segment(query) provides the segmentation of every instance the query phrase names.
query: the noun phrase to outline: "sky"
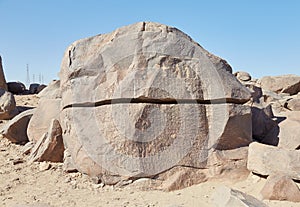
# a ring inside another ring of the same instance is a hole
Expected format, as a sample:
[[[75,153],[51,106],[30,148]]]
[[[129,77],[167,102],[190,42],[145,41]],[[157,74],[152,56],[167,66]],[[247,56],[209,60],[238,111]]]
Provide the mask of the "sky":
[[[300,75],[300,1],[296,0],[204,0],[181,0],[153,0],[149,1],[137,0],[81,0],[0,0],[0,52],[7,81],[19,81],[26,83],[27,78],[26,65],[28,64],[30,81],[48,83],[54,79],[58,79],[61,61],[65,50],[71,43],[79,39],[105,33],[109,33],[119,27],[142,21],[149,21],[163,23],[177,28],[186,33],[202,46],[210,52],[221,57],[229,62],[234,71],[246,71],[256,78],[269,75],[293,74]]]

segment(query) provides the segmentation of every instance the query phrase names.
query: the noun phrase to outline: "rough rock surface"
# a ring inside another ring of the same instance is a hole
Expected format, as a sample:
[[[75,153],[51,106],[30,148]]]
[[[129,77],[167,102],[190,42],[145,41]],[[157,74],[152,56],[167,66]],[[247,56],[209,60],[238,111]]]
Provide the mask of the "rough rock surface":
[[[30,120],[35,110],[33,109],[22,112],[15,117],[7,123],[5,125],[0,131],[1,134],[12,142],[15,143],[23,144],[27,142],[28,142],[27,131],[27,127]]]
[[[262,194],[263,199],[274,200],[283,200],[295,202],[300,202],[300,191],[298,187],[294,181],[290,178],[288,176],[280,175],[271,175],[267,177],[267,182],[261,191],[261,196]]]
[[[278,93],[287,93],[291,95],[298,94],[296,93],[300,92],[300,76],[292,75],[283,75],[281,76],[266,76],[260,79],[260,83],[262,88],[266,90],[272,91]]]
[[[242,81],[247,81],[251,80],[251,75],[248,73],[243,71],[239,71],[233,74],[238,78],[236,79],[238,79]]]
[[[262,144],[254,142],[249,145],[248,161],[247,166],[248,169],[253,172],[265,176],[279,173],[290,177],[299,181],[300,177],[299,171],[300,167],[300,151],[296,150],[289,150],[276,147]]]
[[[212,203],[217,207],[267,207],[267,205],[250,195],[244,193],[237,190],[234,190],[228,187],[224,186],[219,186],[221,187],[217,188],[213,196],[212,197]]]
[[[2,59],[0,55],[0,88],[3,88],[1,89],[7,90],[7,86],[4,73],[2,63]]]
[[[297,99],[292,99],[287,102],[287,106],[286,107],[291,110],[294,111],[300,111],[300,98],[295,98]]]
[[[13,118],[14,116],[18,114],[18,109],[17,111],[15,99],[12,93],[6,91],[1,88],[0,89],[0,120],[4,120]]]
[[[58,120],[53,119],[50,124],[50,126],[48,132],[44,134],[42,138],[37,142],[31,151],[31,153],[29,157],[29,162],[37,161],[41,162],[44,161],[61,162],[63,161],[64,147],[62,136],[62,130],[61,128]]]
[[[49,125],[52,119],[59,119],[59,114],[61,109],[60,106],[61,100],[59,99],[51,99],[43,98],[45,99],[40,99],[38,106],[36,110],[29,123],[27,130],[28,137],[30,141],[37,142],[43,135],[45,133],[48,131]]]
[[[206,168],[209,153],[215,149],[231,149],[247,145],[252,141],[251,130],[251,113],[249,107],[238,106],[250,100],[250,92],[231,73],[231,67],[223,60],[211,54],[205,50],[185,34],[174,28],[154,23],[142,22],[118,29],[110,34],[100,35],[74,42],[66,51],[62,62],[60,74],[63,110],[60,117],[64,140],[78,170],[92,176],[102,177],[104,183],[113,183],[122,177],[148,177],[158,174],[174,167],[183,165],[195,168]],[[103,179],[106,175],[107,180]]]
[[[60,80],[55,80],[53,81],[45,88],[39,93],[38,94],[37,96],[40,98],[55,99],[61,98],[60,84]]]

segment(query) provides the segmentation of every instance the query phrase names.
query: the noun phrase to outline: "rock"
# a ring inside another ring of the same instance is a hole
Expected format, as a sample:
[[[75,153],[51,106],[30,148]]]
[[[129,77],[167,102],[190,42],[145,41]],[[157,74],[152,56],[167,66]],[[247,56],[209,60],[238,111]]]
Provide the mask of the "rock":
[[[276,147],[262,144],[254,142],[249,145],[248,159],[247,168],[251,171],[258,174],[266,176],[268,175],[280,173],[291,177],[292,178],[298,180],[300,179],[299,168],[300,170],[300,151],[296,150],[289,150]]]
[[[22,151],[22,153],[25,155],[30,154],[31,151],[34,146],[34,143],[32,142],[28,142],[23,146]]]
[[[46,171],[50,169],[51,168],[51,164],[47,162],[41,162],[39,165],[39,169],[42,173],[42,171]]]
[[[29,89],[29,93],[32,94],[37,94],[38,88],[40,85],[41,84],[36,83],[32,83],[31,85],[30,83]]]
[[[234,190],[228,187],[224,186],[219,186],[216,190],[211,199],[214,206],[219,207],[266,207],[268,206],[261,201],[250,195],[244,193],[237,190]]]
[[[190,166],[194,168],[206,168],[209,154],[216,149],[232,149],[248,145],[252,141],[251,126],[251,115],[250,108],[242,105],[250,99],[251,95],[248,89],[241,84],[231,73],[231,68],[227,62],[209,53],[179,30],[161,24],[143,22],[121,28],[109,34],[101,35],[77,41],[66,50],[62,63],[60,72],[62,99],[62,111],[60,116],[65,146],[69,151],[76,167],[80,171],[93,177],[100,177],[104,184],[113,184],[129,177],[137,178],[146,177],[152,177],[176,166]]]
[[[263,199],[272,200],[278,200],[283,201],[283,200],[287,201],[296,202],[300,202],[300,191],[298,187],[294,181],[290,178],[288,176],[280,175],[272,175],[268,176],[267,181],[265,185],[261,191],[261,196],[262,194]]]
[[[13,94],[4,90],[0,88],[0,120],[5,120],[10,119],[17,115],[18,113],[18,111],[16,107],[16,103]]]
[[[37,96],[40,98],[56,99],[61,98],[60,84],[60,80],[55,80],[53,81],[44,89],[39,93],[38,94]]]
[[[287,102],[287,106],[286,107],[291,110],[294,111],[300,111],[300,98],[298,99],[292,99]]]
[[[47,132],[50,123],[52,119],[59,119],[59,114],[61,109],[60,106],[61,100],[59,99],[50,99],[44,98],[39,100],[39,103],[37,108],[28,125],[27,133],[28,135],[29,140],[33,142],[37,142],[43,135],[43,134]]]
[[[0,55],[0,88],[6,90],[7,90],[7,86],[4,73],[2,63],[2,59]]]
[[[252,113],[252,132],[253,138],[257,141],[261,143],[266,144],[277,146],[279,141],[278,135],[279,133],[279,127],[277,123],[277,122],[272,119],[273,114],[271,109],[260,109],[256,107],[252,107],[251,109]]]
[[[20,82],[9,82],[7,83],[8,91],[11,92],[13,94],[19,95],[24,94],[24,93],[26,90],[26,88],[24,84]]]
[[[42,84],[40,84],[37,88],[36,93],[38,94],[39,93],[47,87],[46,85]]]
[[[280,76],[266,76],[260,79],[260,83],[262,88],[266,90],[272,91],[278,93],[287,93],[291,95],[294,95],[300,92],[300,76],[292,75],[284,75]]]
[[[22,112],[13,118],[13,119],[6,123],[2,129],[0,131],[1,134],[12,142],[15,143],[22,144],[26,144],[24,143],[28,142],[27,129],[28,124],[30,120],[33,115],[35,110],[33,109]]]
[[[251,75],[248,73],[243,71],[239,71],[233,74],[238,78],[236,79],[238,79],[242,81],[247,81],[251,80]]]
[[[67,148],[64,152],[63,167],[63,169],[64,171],[69,173],[76,172],[78,171],[75,166],[74,161],[73,161],[70,153],[68,149]]]
[[[61,128],[59,123],[58,120],[53,119],[51,122],[48,132],[44,134],[42,138],[37,142],[31,151],[31,153],[29,157],[29,162],[39,161],[40,162],[44,161],[59,162],[63,162],[64,147]]]
[[[299,149],[300,145],[300,111],[296,111],[290,112],[292,111],[287,111],[283,113],[281,113],[277,116],[282,117],[283,120],[279,123],[280,132],[279,133],[279,142],[278,146],[283,148],[292,150]]]

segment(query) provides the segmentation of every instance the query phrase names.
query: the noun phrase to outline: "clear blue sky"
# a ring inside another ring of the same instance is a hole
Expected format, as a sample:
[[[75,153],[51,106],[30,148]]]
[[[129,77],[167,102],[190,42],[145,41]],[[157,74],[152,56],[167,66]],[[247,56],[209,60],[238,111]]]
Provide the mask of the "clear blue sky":
[[[3,59],[4,70],[8,81],[19,80],[26,83],[26,64],[29,64],[31,80],[34,73],[37,82],[39,74],[43,74],[46,83],[53,79],[57,79],[61,61],[64,51],[69,44],[78,39],[112,31],[118,27],[141,21],[152,21],[162,23],[176,27],[189,35],[209,51],[227,60],[235,71],[242,70],[248,71],[255,77],[260,77],[266,75],[293,74],[300,75],[300,1],[296,0],[279,1],[275,0],[210,0],[180,1],[156,0],[146,1],[138,0],[116,1],[86,0],[82,1],[70,0],[0,0],[0,53]]]

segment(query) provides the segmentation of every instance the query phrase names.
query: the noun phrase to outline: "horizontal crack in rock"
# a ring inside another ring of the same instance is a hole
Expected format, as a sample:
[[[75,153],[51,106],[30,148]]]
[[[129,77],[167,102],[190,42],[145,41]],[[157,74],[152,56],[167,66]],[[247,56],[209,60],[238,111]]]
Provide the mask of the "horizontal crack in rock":
[[[159,104],[223,104],[227,103],[238,104],[243,104],[247,102],[249,100],[237,99],[228,98],[216,99],[209,100],[195,99],[173,99],[169,98],[165,99],[161,99],[149,98],[144,97],[142,98],[122,98],[112,99],[94,102],[90,102],[76,103],[70,104],[63,107],[63,110],[68,108],[79,107],[99,107],[105,105],[119,104],[123,104],[134,103],[132,104],[138,103]]]

